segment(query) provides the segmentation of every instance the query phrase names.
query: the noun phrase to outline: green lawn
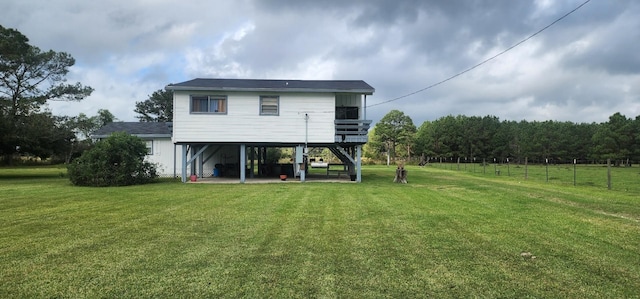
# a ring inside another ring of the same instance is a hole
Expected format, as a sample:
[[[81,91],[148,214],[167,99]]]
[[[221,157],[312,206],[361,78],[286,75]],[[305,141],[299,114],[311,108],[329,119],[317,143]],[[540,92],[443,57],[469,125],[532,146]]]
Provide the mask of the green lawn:
[[[446,297],[637,298],[640,287],[640,192],[583,184],[557,184],[502,175],[498,176],[435,167],[408,167],[409,185],[393,184],[394,167],[368,166],[363,170],[363,183],[198,184],[185,184],[167,181],[151,185],[111,188],[72,187],[64,175],[64,168],[0,168],[0,298],[55,297],[343,297],[349,298],[390,297]]]

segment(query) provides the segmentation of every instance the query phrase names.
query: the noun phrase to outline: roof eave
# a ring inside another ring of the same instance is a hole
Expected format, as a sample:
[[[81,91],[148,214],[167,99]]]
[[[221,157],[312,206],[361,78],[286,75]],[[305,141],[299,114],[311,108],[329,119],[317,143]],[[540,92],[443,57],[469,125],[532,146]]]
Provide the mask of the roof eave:
[[[233,87],[229,88],[225,87],[207,87],[189,86],[185,86],[167,85],[164,89],[171,91],[212,91],[235,92],[284,92],[291,93],[295,92],[332,93],[354,93],[359,94],[372,95],[375,91],[375,89],[320,89],[298,88],[239,88]]]
[[[170,138],[173,136],[170,134],[141,134],[129,133],[127,134],[141,138]],[[110,137],[112,133],[107,134],[93,135],[91,137],[94,139],[102,139]]]

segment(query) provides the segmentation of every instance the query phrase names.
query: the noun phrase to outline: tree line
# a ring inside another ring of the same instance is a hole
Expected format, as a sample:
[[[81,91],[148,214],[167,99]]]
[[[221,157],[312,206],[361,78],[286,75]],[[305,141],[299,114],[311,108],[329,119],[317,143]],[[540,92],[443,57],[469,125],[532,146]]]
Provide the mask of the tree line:
[[[502,121],[496,116],[478,116],[450,115],[431,121],[425,121],[416,129],[410,117],[397,110],[393,110],[383,117],[370,132],[370,141],[365,148],[365,157],[381,161],[387,156],[394,160],[398,158],[406,161],[425,162],[429,159],[439,161],[486,162],[505,162],[524,163],[525,159],[532,163],[573,163],[574,159],[582,163],[599,163],[610,159],[618,165],[640,160],[640,115],[633,119],[618,113],[611,115],[606,123],[580,123],[553,121]]]
[[[580,123],[549,121],[502,121],[494,116],[445,116],[433,121],[425,121],[417,128],[409,116],[398,110],[392,110],[380,120],[369,133],[369,142],[365,147],[365,157],[375,160],[399,158],[409,162],[424,162],[429,159],[443,159],[449,161],[476,161],[487,160],[523,162],[525,158],[532,162],[544,162],[565,163],[578,159],[582,162],[600,162],[611,158],[617,165],[640,160],[640,115],[633,119],[618,113],[611,115],[606,123]],[[90,135],[100,127],[117,119],[108,110],[102,109],[94,116],[88,116],[82,113],[77,116],[55,116],[46,108],[47,101],[81,101],[93,92],[93,88],[78,83],[67,84],[65,76],[76,61],[68,53],[42,50],[30,44],[28,38],[15,29],[0,26],[0,163],[9,164],[17,157],[34,156],[44,159],[51,158],[60,162],[68,162],[93,145]],[[140,121],[171,121],[173,112],[171,92],[159,89],[146,100],[136,103],[135,111]]]
[[[55,100],[60,101],[79,101],[87,97],[93,92],[92,88],[78,83],[70,84],[66,82],[66,75],[75,62],[71,54],[51,50],[43,51],[37,47],[30,44],[28,38],[16,30],[0,26],[0,155],[5,163],[10,163],[15,156],[24,153],[46,158],[55,155],[65,156],[69,151],[69,147],[76,137],[68,127],[71,123],[67,117],[61,117],[53,116],[46,108],[47,101]]]
[[[47,101],[80,101],[92,94],[93,88],[78,83],[68,84],[65,77],[76,61],[70,54],[51,50],[45,51],[29,43],[29,39],[17,30],[0,26],[0,164],[11,164],[26,157],[67,163],[94,145],[90,137],[93,132],[106,124],[118,120],[109,110],[101,109],[97,111],[97,115],[91,116],[81,113],[76,116],[55,116],[47,108]],[[149,96],[148,100],[137,102],[135,112],[139,114],[140,121],[170,121],[172,117],[172,94],[166,91],[158,90]]]

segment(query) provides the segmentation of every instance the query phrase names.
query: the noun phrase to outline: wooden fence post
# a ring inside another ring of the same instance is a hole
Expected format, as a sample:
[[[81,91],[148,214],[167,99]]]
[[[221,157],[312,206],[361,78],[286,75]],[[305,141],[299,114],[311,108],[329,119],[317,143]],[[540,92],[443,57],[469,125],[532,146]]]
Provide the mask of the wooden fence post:
[[[486,174],[486,160],[487,159],[483,158],[483,174]]]
[[[548,164],[549,162],[548,163],[548,158],[545,158],[545,166],[546,178],[546,182],[550,181],[549,180]]]
[[[528,157],[525,157],[525,178],[523,179],[527,180],[528,178]]]
[[[607,159],[607,184],[608,190],[610,190],[612,189],[611,176],[611,159]]]
[[[573,159],[573,184],[575,187],[576,183],[576,165],[578,162],[578,160],[577,159]]]

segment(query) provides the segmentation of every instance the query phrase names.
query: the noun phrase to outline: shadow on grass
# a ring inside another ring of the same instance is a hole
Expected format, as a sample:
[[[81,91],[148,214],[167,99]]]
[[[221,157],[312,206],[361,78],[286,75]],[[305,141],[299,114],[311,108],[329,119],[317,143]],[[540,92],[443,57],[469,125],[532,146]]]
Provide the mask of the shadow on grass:
[[[62,172],[58,172],[60,173],[39,173],[41,174],[33,173],[0,173],[0,180],[15,180],[36,179],[49,179],[62,178],[67,177],[66,173]]]
[[[22,167],[18,166],[19,167],[0,167],[0,180],[21,180],[44,179],[56,179],[68,177],[66,167],[56,166],[40,166],[36,167],[32,166],[26,166]]]

